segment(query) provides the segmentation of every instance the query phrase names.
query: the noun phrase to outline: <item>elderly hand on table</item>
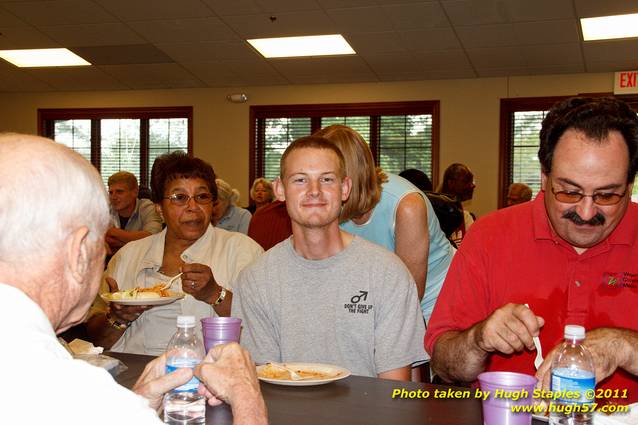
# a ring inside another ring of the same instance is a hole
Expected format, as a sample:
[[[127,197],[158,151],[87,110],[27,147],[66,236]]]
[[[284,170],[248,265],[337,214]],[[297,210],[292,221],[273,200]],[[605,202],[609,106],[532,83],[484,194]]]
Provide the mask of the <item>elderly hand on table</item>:
[[[144,370],[132,389],[136,393],[142,396],[148,400],[151,407],[157,410],[161,405],[164,394],[189,381],[193,375],[192,370],[188,368],[181,368],[165,375],[166,361],[166,354],[163,354],[147,364]]]

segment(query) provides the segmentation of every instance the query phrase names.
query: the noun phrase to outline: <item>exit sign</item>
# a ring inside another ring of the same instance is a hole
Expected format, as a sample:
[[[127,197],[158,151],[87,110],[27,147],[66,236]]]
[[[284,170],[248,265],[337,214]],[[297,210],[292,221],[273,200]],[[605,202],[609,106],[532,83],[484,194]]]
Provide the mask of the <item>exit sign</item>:
[[[625,94],[638,93],[638,71],[623,71],[615,73],[614,90],[614,94]]]

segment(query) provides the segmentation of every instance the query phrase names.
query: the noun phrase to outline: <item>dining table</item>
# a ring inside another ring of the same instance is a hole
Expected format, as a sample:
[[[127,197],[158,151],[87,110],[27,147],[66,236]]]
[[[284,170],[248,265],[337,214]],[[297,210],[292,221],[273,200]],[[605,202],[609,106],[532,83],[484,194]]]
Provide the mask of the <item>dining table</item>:
[[[413,382],[399,381],[352,375],[346,378],[322,385],[308,386],[290,386],[260,382],[261,389],[268,411],[269,425],[391,425],[483,425],[481,401],[473,397],[467,398],[457,397],[469,388]],[[144,367],[154,357],[135,354],[110,352],[105,353],[120,360],[128,368],[115,377],[116,381],[128,388],[132,388]],[[206,425],[232,425],[232,415],[230,406],[223,404],[217,406],[207,406],[206,417]],[[534,420],[533,425],[544,425],[542,421]],[[393,397],[401,392],[405,397]]]

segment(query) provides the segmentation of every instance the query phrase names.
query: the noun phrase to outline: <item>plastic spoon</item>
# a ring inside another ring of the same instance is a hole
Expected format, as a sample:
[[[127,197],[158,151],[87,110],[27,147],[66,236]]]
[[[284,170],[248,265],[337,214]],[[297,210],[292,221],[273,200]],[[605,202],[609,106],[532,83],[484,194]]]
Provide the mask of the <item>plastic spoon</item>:
[[[180,273],[173,277],[167,282],[162,285],[159,289],[161,290],[165,290],[170,288],[172,285],[183,273],[180,272]]]
[[[541,365],[542,364],[544,359],[542,353],[542,349],[539,337],[538,336],[534,336],[533,338],[533,342],[535,346],[536,350],[536,356],[534,362],[535,368],[538,369]],[[529,306],[526,302],[525,306],[529,309]]]

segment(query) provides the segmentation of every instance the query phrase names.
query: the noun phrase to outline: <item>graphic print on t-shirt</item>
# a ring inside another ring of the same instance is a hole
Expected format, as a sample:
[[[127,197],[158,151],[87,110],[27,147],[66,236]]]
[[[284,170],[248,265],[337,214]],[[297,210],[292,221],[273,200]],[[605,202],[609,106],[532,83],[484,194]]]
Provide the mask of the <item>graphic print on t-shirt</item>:
[[[360,290],[350,298],[349,302],[344,303],[344,308],[348,313],[355,314],[368,314],[373,308],[373,304],[364,304],[363,302],[367,301],[368,291]]]

